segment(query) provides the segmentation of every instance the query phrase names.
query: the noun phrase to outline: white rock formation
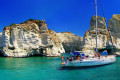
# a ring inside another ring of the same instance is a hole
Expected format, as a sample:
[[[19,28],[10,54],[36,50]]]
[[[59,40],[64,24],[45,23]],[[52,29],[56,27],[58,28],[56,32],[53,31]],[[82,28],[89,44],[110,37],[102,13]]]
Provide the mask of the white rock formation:
[[[114,46],[118,49],[120,49],[120,38],[116,38],[115,43],[114,41]]]
[[[108,30],[106,28],[105,18],[99,16],[97,17],[98,21],[98,27],[97,31],[98,29],[97,42],[97,48],[105,48],[108,44],[116,46],[118,48],[120,48],[118,44],[120,44],[119,41],[118,37],[116,40],[114,36],[111,36],[111,32]],[[85,33],[83,41],[83,50],[82,48],[83,52],[84,52],[89,55],[89,54],[92,55],[96,52],[93,51],[95,51],[96,45],[96,33],[95,28],[96,30],[95,25],[95,17],[94,15],[91,19],[90,23],[90,27],[88,31]]]
[[[82,46],[82,44],[83,38],[74,34],[73,34],[70,32],[60,32],[62,33],[57,33],[58,36],[62,42],[64,48],[66,52],[71,52],[71,50],[81,50]]]
[[[89,50],[94,50],[96,47],[96,33],[95,28],[96,30],[95,25],[95,17],[94,15],[91,19],[90,24],[90,26],[89,30],[85,33],[83,43],[83,51],[87,52],[86,51],[87,49],[89,53]],[[106,35],[107,33],[105,21],[105,18],[99,16],[97,17],[98,21],[98,36],[97,34],[98,39],[97,40],[98,44],[98,48],[104,48],[102,47],[106,46],[107,36]]]
[[[14,24],[10,26],[4,28],[4,30],[1,34],[0,32],[0,53],[2,52],[4,56],[19,57],[26,57],[34,55],[54,56],[60,56],[60,53],[69,52],[72,50],[82,50],[86,54],[91,56],[94,54],[94,50],[96,46],[96,42],[95,22],[95,17],[94,15],[91,19],[90,23],[90,27],[88,31],[85,33],[84,38],[81,37],[73,34],[69,32],[57,33],[51,30],[48,30],[47,25],[44,21],[33,20],[29,20],[21,24]],[[120,15],[113,15],[111,19],[109,21],[109,27],[107,30],[106,27],[105,18],[98,16],[98,33],[97,37],[98,37],[97,41],[98,45],[98,48],[103,48],[108,44],[113,45],[118,49],[120,49]]]
[[[91,33],[87,34],[88,35],[84,37],[83,45],[84,43],[83,48],[84,49],[92,49],[96,48],[96,39],[95,34],[89,34]],[[102,34],[98,34],[97,38],[98,36],[97,41],[98,48],[104,48],[106,45],[107,40],[107,36]]]
[[[2,33],[0,33],[0,49],[2,46]]]
[[[113,35],[113,41],[114,47],[115,45],[117,49],[120,49],[120,14],[116,14],[114,15],[113,15],[111,19],[109,21],[109,26],[108,28],[111,32],[112,37]]]
[[[2,46],[1,50],[4,55],[4,56],[17,57],[26,57],[34,55],[38,55],[51,56],[60,56],[60,53],[64,53],[65,52],[63,47],[62,44],[62,43],[56,35],[57,34],[53,31],[48,30],[45,21],[31,20],[29,20],[21,24],[18,24],[6,27],[2,33],[1,48]]]
[[[113,15],[111,19],[109,21],[109,28],[111,31],[112,36],[114,36],[120,38],[120,14],[117,14]]]

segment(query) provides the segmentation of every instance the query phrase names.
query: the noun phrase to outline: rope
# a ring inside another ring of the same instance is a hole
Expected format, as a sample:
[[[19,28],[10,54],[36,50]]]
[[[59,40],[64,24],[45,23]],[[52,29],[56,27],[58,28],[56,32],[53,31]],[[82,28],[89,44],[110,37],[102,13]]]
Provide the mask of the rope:
[[[99,0],[100,5],[103,15],[104,19],[105,17],[104,13],[101,3],[101,1]],[[105,21],[106,25],[106,30],[108,28],[107,24],[107,20]]]
[[[103,15],[104,19],[105,17],[104,13],[101,3],[101,1],[99,0],[100,5]],[[113,43],[112,36],[111,38],[111,33],[108,32],[110,36],[111,40],[112,46],[114,46]],[[106,25],[106,29],[108,29],[107,22],[108,21],[105,21]],[[112,47],[112,50],[114,50],[114,53],[115,51]]]

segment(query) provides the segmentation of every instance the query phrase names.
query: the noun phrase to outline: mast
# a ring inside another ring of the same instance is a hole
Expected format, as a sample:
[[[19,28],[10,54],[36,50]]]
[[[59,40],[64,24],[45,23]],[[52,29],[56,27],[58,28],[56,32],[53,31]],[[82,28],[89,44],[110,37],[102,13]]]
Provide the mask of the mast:
[[[96,54],[98,50],[97,49],[97,0],[95,0],[95,15],[96,13],[95,18],[96,22],[95,20],[96,32]]]

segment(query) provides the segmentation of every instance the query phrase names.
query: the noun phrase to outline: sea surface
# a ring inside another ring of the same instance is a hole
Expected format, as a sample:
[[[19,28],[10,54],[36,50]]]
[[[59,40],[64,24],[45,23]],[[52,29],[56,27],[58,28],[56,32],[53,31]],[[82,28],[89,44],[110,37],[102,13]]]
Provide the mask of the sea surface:
[[[117,61],[113,64],[97,67],[84,68],[74,69],[62,69],[60,68],[61,64],[61,58],[59,57],[37,57],[21,58],[8,58],[0,57],[0,80],[120,80],[120,57],[117,57]],[[64,54],[65,57],[68,54]]]

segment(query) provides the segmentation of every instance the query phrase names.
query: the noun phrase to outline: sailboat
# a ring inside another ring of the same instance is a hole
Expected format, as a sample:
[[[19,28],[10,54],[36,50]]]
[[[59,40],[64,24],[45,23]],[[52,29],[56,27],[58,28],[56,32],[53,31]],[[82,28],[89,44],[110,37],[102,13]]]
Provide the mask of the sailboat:
[[[62,63],[63,67],[82,67],[95,66],[106,65],[107,64],[114,63],[116,60],[116,55],[111,55],[103,56],[95,57],[97,56],[90,58],[84,58],[84,54],[82,53],[75,52],[74,55],[77,55],[77,58],[79,54],[81,57],[82,58],[76,59],[71,59],[74,57],[67,58],[66,62]],[[96,19],[96,25],[95,23],[96,27],[96,55],[98,53],[97,46],[97,0],[95,0],[95,4],[96,16],[95,15]]]

